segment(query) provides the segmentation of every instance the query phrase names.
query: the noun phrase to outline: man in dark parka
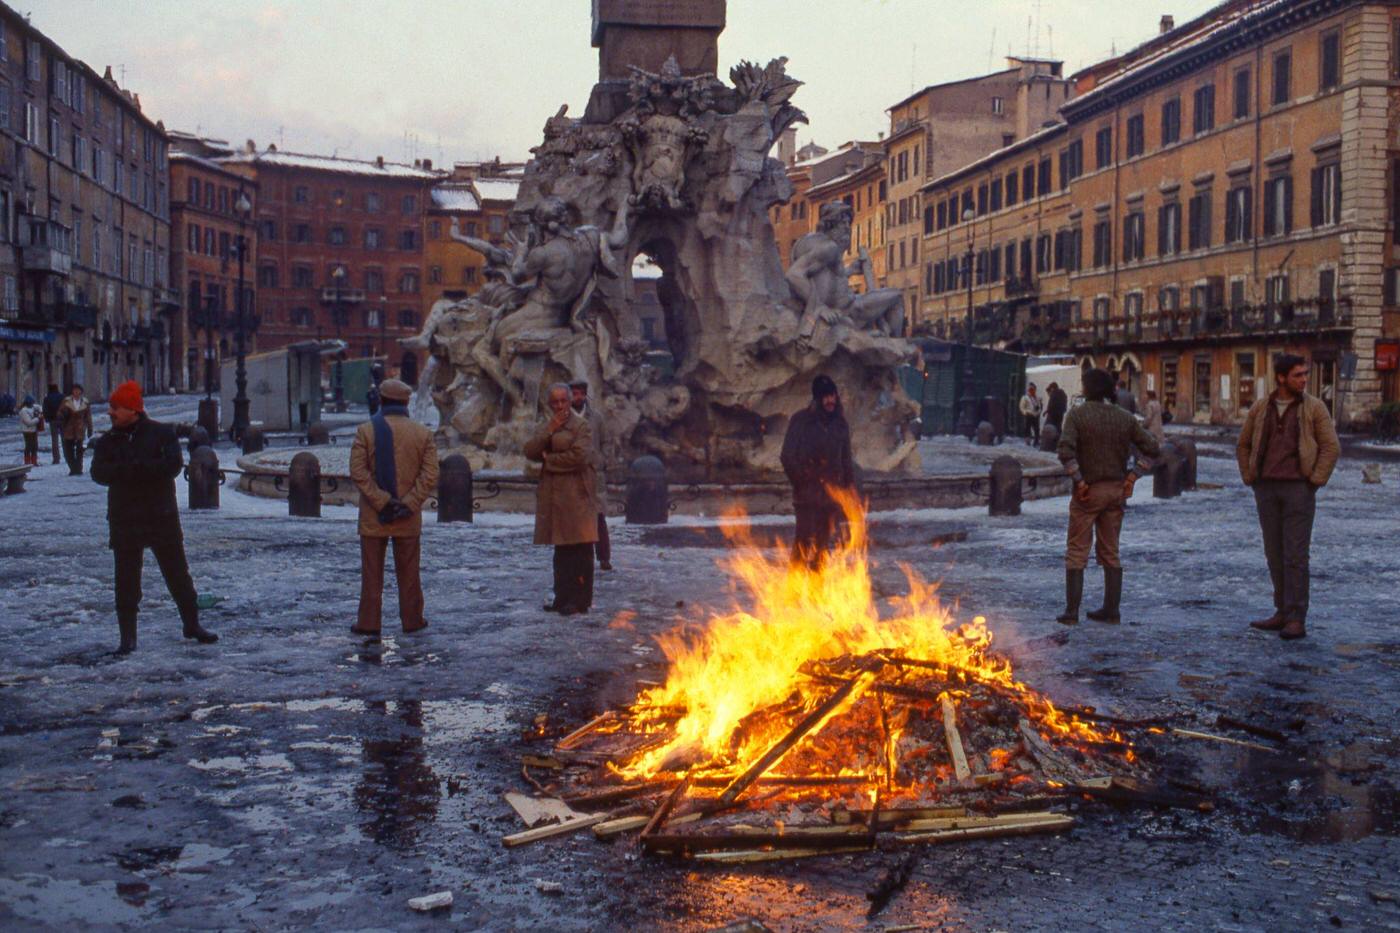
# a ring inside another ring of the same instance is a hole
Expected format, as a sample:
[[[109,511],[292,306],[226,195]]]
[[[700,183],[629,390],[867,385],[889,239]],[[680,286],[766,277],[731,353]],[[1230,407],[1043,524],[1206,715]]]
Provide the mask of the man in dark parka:
[[[137,382],[129,381],[116,388],[109,397],[109,412],[113,427],[95,442],[91,470],[92,480],[108,488],[109,543],[115,560],[115,599],[120,635],[118,654],[128,654],[136,648],[137,617],[142,595],[141,581],[145,549],[151,550],[182,619],[184,636],[208,645],[218,638],[199,624],[197,594],[187,565],[174,482],[184,466],[174,427],[153,421],[145,414],[141,391]]]
[[[837,387],[829,376],[819,375],[813,380],[811,405],[793,415],[789,423],[781,454],[781,464],[792,486],[796,528],[792,560],[804,562],[814,570],[820,566],[822,556],[830,547],[842,510],[832,493],[839,489],[855,495],[856,482],[849,427],[842,411]]]

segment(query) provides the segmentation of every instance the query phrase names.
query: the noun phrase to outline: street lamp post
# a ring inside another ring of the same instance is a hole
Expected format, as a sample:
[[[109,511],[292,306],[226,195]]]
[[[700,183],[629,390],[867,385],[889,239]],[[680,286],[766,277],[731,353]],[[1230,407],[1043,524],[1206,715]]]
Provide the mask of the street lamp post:
[[[237,307],[236,312],[236,365],[235,376],[236,390],[231,431],[231,438],[239,443],[250,423],[249,414],[250,401],[247,396],[245,317],[246,296],[245,285],[246,223],[253,207],[244,189],[239,187],[233,210],[238,215],[239,229],[237,241],[238,263]]]
[[[964,392],[972,388],[975,371],[973,357],[973,319],[974,315],[973,300],[973,284],[975,249],[975,226],[973,222],[975,217],[973,210],[968,209],[963,212],[963,221],[969,224],[965,271],[967,287],[967,299],[965,333],[965,341]],[[971,397],[976,398],[975,394]]]
[[[345,267],[338,265],[332,270],[332,277],[334,284],[334,296],[332,308],[333,320],[337,342],[341,342],[342,332],[342,287],[346,276]],[[346,411],[343,393],[343,370],[342,361],[338,359],[333,362],[333,406],[335,411],[340,412]]]
[[[387,296],[381,295],[379,300],[380,355],[383,359],[383,366],[387,372],[388,361],[387,340]]]

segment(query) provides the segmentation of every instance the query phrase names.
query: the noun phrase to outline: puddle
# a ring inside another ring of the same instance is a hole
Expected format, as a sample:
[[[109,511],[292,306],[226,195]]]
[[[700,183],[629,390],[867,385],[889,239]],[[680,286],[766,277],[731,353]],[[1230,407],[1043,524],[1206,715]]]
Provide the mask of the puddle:
[[[362,814],[361,831],[365,837],[379,844],[395,848],[408,848],[416,843],[420,832],[436,819],[441,792],[438,778],[428,762],[424,742],[424,704],[417,701],[371,702],[366,704],[366,715],[384,717],[378,731],[392,736],[381,738],[365,737],[362,741],[363,771],[352,793],[353,804]]]
[[[1238,799],[1242,824],[1245,831],[1283,836],[1302,843],[1323,844],[1355,841],[1372,835],[1391,836],[1400,834],[1400,791],[1370,770],[1370,750],[1358,745],[1329,754],[1326,760],[1298,757],[1296,753],[1275,754],[1247,749],[1217,751],[1201,758],[1200,779],[1207,785],[1228,788],[1229,795]]]
[[[142,847],[129,849],[116,855],[117,864],[126,871],[137,872],[155,869],[178,860],[184,847],[180,846],[156,846],[154,847]]]
[[[37,874],[23,874],[13,877],[0,877],[0,903],[16,916],[32,922],[35,927],[50,929],[75,928],[85,926],[110,928],[125,924],[135,924],[144,914],[134,908],[141,906],[140,900],[129,900],[122,892],[122,887],[110,881],[89,884],[74,880],[59,879]],[[138,889],[131,888],[133,896]]]

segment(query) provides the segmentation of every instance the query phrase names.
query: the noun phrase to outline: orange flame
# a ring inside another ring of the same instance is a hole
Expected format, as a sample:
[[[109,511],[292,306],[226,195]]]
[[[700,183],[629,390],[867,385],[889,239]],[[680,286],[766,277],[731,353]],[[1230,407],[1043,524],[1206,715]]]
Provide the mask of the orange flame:
[[[730,535],[736,547],[723,561],[753,605],[711,619],[702,627],[688,627],[657,637],[671,667],[664,685],[643,692],[629,712],[634,730],[670,730],[664,741],[646,748],[613,767],[625,778],[642,778],[699,765],[733,775],[754,761],[787,732],[798,718],[822,703],[851,672],[835,670],[844,658],[911,659],[921,662],[921,673],[928,676],[930,665],[1014,696],[1042,729],[1079,739],[1122,741],[1115,733],[1104,733],[1066,713],[1015,679],[1009,661],[989,653],[993,637],[981,615],[960,626],[937,598],[937,585],[926,584],[906,565],[909,595],[896,598],[883,617],[872,591],[864,509],[855,497],[835,491],[847,520],[848,534],[815,572],[749,540],[746,528]],[[898,718],[888,726],[881,754],[892,774],[903,718]],[[1011,756],[999,748],[990,758],[999,770]],[[832,762],[832,773],[859,773],[841,769],[841,762]],[[842,707],[847,710],[859,697],[853,694]]]

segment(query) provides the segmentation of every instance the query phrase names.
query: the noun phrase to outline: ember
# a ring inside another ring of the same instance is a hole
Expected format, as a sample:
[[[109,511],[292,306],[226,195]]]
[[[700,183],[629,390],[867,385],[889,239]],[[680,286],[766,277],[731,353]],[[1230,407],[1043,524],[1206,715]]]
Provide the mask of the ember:
[[[910,568],[904,568],[910,591],[882,612],[872,594],[863,513],[855,502],[845,502],[850,537],[815,573],[737,533],[726,565],[753,605],[659,638],[670,665],[666,683],[643,691],[631,706],[604,714],[556,743],[555,758],[571,765],[561,775],[563,799],[577,807],[615,806],[605,821],[579,813],[557,825],[557,832],[592,824],[600,837],[639,829],[646,850],[741,862],[869,848],[882,833],[898,842],[932,843],[996,835],[1058,831],[1074,821],[1058,812],[1025,812],[1068,790],[1142,776],[1130,744],[1119,732],[1063,709],[1016,679],[1009,661],[992,653],[993,635],[981,616],[961,626]]]

